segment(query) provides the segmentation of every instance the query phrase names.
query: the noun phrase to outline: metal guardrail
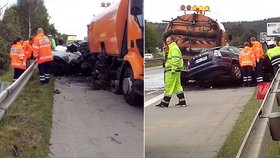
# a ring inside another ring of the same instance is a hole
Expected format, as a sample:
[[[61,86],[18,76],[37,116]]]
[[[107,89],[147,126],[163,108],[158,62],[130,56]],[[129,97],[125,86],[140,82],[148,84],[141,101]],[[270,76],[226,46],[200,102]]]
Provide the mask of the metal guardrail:
[[[34,61],[17,80],[3,91],[0,94],[0,120],[2,119],[6,111],[9,107],[14,101],[17,97],[23,88],[29,80],[31,76],[37,67],[37,63]]]
[[[280,78],[279,69],[273,80],[260,108],[259,109],[243,141],[241,146],[240,147],[237,155],[236,158],[264,158],[268,156],[269,148],[270,144],[272,140],[272,136],[270,131],[271,125],[271,121],[270,123],[269,119],[276,110],[276,106],[280,106],[280,88],[279,86],[280,82]],[[277,126],[280,127],[280,123],[279,121]],[[280,130],[276,132],[280,134]]]

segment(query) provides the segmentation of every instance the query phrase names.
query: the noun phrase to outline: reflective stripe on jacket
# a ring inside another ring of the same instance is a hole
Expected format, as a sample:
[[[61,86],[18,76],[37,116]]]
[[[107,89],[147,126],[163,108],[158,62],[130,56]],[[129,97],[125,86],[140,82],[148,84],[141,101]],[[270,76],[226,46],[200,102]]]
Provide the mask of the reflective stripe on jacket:
[[[51,48],[51,44],[49,38],[43,34],[42,33],[38,33],[33,39],[34,39],[33,48],[33,54],[34,58],[37,58],[37,63],[40,64],[45,62],[52,61],[53,59]]]
[[[255,58],[253,53],[252,52],[251,48],[246,46],[246,47],[242,49],[239,55],[239,62],[241,67],[246,66],[255,66]]]
[[[24,61],[24,52],[22,47],[20,43],[18,41],[17,43],[12,45],[10,53],[11,60],[11,64],[13,68],[17,68],[25,70],[26,68],[26,63]]]
[[[183,67],[183,63],[182,54],[179,48],[175,42],[173,42],[168,45],[169,49],[167,55],[165,65],[165,70],[168,71],[176,72],[177,71],[181,71]]]
[[[267,50],[267,54],[270,60],[271,60],[271,64],[274,65],[276,64],[280,64],[280,47],[278,46],[274,46],[276,47]]]
[[[264,54],[263,50],[262,45],[260,42],[256,41],[253,43],[252,50],[252,51],[255,56],[256,61],[258,59],[263,59],[264,58]]]

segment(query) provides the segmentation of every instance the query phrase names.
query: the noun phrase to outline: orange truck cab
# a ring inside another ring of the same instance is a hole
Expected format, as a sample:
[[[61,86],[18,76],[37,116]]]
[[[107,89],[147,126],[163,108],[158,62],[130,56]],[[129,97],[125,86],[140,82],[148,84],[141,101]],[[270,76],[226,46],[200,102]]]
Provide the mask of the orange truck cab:
[[[132,105],[137,104],[143,101],[144,73],[143,48],[143,31],[144,27],[143,14],[143,0],[120,0],[120,2],[115,3],[106,9],[100,14],[96,16],[88,26],[88,44],[89,50],[93,55],[93,59],[92,63],[94,68],[93,74],[100,80],[110,83],[112,91],[119,93],[123,93],[126,102]]]

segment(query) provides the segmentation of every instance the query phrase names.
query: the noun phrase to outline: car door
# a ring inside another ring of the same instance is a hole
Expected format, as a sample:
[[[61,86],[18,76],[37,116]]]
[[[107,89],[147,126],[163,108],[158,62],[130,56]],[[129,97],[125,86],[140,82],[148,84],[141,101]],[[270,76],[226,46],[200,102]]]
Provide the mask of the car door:
[[[223,61],[223,65],[227,65],[230,66],[232,61],[232,57],[231,53],[229,49],[229,47],[224,47],[220,49],[220,51],[222,54],[222,59],[223,57],[222,63]]]

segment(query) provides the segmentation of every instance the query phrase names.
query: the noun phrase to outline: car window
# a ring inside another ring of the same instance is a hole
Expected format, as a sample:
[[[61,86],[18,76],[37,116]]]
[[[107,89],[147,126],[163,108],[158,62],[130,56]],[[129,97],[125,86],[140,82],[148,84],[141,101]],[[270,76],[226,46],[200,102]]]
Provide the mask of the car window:
[[[229,47],[229,51],[230,51],[235,54],[239,54],[240,53],[240,49],[235,47]]]
[[[228,52],[230,51],[223,49],[225,50],[221,50],[222,56],[225,57],[231,57],[230,53]]]

